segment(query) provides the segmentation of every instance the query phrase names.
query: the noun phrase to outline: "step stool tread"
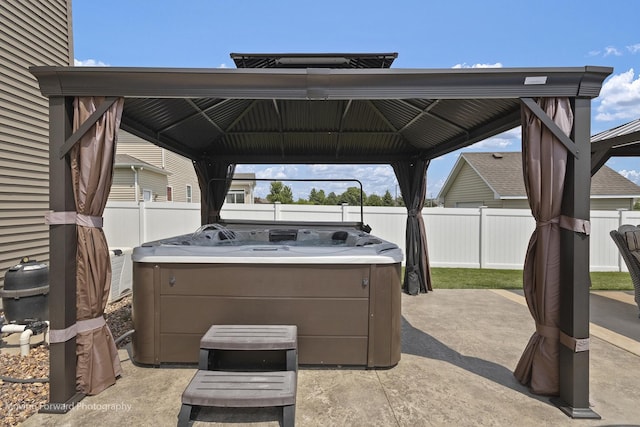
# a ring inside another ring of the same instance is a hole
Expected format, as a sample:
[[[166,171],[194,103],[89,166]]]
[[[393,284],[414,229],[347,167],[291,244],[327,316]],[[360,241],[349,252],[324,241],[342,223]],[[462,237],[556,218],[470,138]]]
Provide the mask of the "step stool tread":
[[[234,372],[198,370],[182,395],[182,403],[187,405],[225,407],[258,407],[294,405],[296,398],[296,373],[292,371],[246,372]]]
[[[212,325],[201,339],[200,344],[200,349],[241,350],[276,350],[297,349],[297,327],[294,325]]]

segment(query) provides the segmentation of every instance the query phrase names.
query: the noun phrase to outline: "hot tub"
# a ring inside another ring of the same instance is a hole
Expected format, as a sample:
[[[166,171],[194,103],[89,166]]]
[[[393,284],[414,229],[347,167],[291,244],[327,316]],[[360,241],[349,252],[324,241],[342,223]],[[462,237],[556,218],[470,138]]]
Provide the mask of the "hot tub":
[[[305,365],[343,365],[373,368],[394,366],[400,360],[401,346],[400,276],[402,253],[398,246],[350,226],[319,224],[313,226],[294,224],[281,225],[231,224],[225,226],[214,224],[200,227],[195,233],[144,244],[133,250],[133,316],[134,330],[132,352],[134,362],[158,366],[164,364],[197,363],[200,338],[212,324],[294,324],[298,329],[299,363]]]

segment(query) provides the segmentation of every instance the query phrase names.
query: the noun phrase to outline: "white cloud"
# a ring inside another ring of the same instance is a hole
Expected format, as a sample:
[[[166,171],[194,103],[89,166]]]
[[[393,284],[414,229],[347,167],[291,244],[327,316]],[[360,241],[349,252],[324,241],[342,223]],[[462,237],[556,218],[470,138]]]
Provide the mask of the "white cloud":
[[[621,56],[622,54],[623,53],[616,48],[617,47],[612,46],[608,46],[606,47],[605,47],[603,56],[605,57],[610,56]]]
[[[471,65],[464,63],[454,65],[452,68],[456,69],[467,68],[502,68],[503,64],[499,62],[492,64],[481,64],[479,63]]]
[[[640,43],[637,43],[637,44],[626,46],[627,50],[633,54],[640,52]]]
[[[464,151],[476,150],[481,151],[485,151],[497,149],[499,150],[516,149],[520,150],[521,132],[521,127],[515,128],[474,144],[464,149]]]
[[[224,69],[229,67],[224,63],[220,64],[217,68],[220,68]]]
[[[599,103],[595,119],[599,121],[607,121],[636,119],[640,114],[640,76],[634,80],[635,75],[634,70],[630,70],[610,77],[603,85],[600,92]]]
[[[622,170],[617,172],[621,174],[621,175],[633,182],[639,185],[640,185],[640,171],[634,170]]]
[[[236,166],[235,173],[255,173],[257,169],[257,165],[249,164],[251,165],[245,164],[241,164]]]
[[[335,165],[319,164],[309,165],[309,168],[311,177],[326,179],[357,179],[362,182],[364,192],[368,195],[375,194],[382,196],[388,190],[393,194],[395,189],[396,181],[395,174],[391,166],[387,165],[353,165],[343,164]],[[325,182],[313,183],[316,188],[324,188],[326,193],[333,191],[338,194],[350,187],[355,186],[359,186],[356,182],[350,181],[345,182]]]
[[[435,182],[436,183],[430,183],[428,179],[427,182],[427,197],[430,198],[436,198],[439,193],[441,190],[445,182],[445,179],[440,179]]]
[[[599,56],[601,53],[601,51],[599,50],[593,50],[588,52],[588,56]]]
[[[297,172],[297,168],[292,165],[275,165],[275,166],[264,168],[266,169],[258,170],[256,172],[256,178],[265,179],[277,179],[296,178]]]
[[[109,65],[97,60],[93,59],[79,60],[74,58],[74,65],[77,66],[81,66],[94,67],[98,66],[100,67],[109,66]]]

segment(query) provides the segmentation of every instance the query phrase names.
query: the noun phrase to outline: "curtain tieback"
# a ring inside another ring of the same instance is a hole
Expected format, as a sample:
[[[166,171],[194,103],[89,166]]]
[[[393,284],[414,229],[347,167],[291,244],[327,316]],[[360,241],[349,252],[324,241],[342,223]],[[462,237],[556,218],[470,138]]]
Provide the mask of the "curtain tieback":
[[[561,228],[576,232],[582,233],[588,235],[590,234],[590,221],[561,215],[546,221],[538,221],[536,224],[537,227],[541,227],[553,224],[558,224]]]
[[[590,344],[590,339],[588,338],[580,339],[572,337],[568,335],[563,332],[560,332],[560,343],[571,350],[576,353],[579,352],[588,351]]]
[[[92,319],[83,320],[79,320],[74,324],[64,329],[58,330],[49,330],[49,343],[60,343],[65,342],[74,337],[79,333],[86,332],[98,329],[106,325],[105,318],[101,314],[100,316]]]
[[[560,333],[560,332],[559,328],[536,323],[536,330],[537,334],[545,338],[556,340],[559,339]]]
[[[70,224],[74,224],[86,227],[101,228],[103,227],[103,218],[98,216],[93,216],[82,214],[75,212],[47,212],[45,215],[45,224],[49,225]]]
[[[408,212],[408,216],[411,217],[417,217],[418,213],[417,209],[409,209]]]

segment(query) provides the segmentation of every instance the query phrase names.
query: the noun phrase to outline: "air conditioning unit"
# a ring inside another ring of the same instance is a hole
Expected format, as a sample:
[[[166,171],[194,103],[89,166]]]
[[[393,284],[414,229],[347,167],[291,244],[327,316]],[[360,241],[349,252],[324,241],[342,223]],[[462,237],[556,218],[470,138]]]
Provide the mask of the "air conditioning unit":
[[[128,295],[132,292],[132,248],[120,248],[116,249],[112,248],[110,250],[111,267],[112,269],[111,288],[108,302],[114,302]]]

